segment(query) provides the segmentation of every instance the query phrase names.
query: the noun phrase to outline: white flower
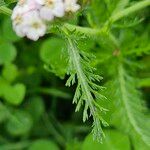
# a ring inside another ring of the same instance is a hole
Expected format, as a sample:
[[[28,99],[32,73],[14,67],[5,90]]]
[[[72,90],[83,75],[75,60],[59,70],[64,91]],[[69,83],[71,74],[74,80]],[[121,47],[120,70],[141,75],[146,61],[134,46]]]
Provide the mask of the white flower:
[[[50,21],[54,19],[54,17],[63,17],[65,13],[65,11],[68,12],[75,12],[81,7],[79,6],[81,5],[77,4],[77,0],[19,0],[16,7],[14,9],[11,17],[13,24],[13,28],[15,31],[17,35],[22,37],[26,36],[30,39],[35,41],[39,39],[39,37],[43,36],[46,32],[47,27],[45,21]]]
[[[65,7],[65,11],[68,12],[75,12],[80,9],[80,5],[78,3],[77,5],[77,0],[64,0]]]
[[[40,9],[40,14],[41,18],[45,20],[50,21],[54,19],[54,17],[63,17],[64,15],[64,11],[65,13],[64,8],[64,4],[62,0],[36,0],[38,3],[42,5],[42,7]]]
[[[22,37],[27,36],[29,39],[36,40],[40,37],[44,35],[46,32],[46,26],[42,19],[40,18],[39,13],[39,9],[41,6],[35,1],[37,0],[20,0],[15,8],[14,9],[11,18],[13,22],[13,28],[18,36]]]
[[[36,0],[19,0],[18,5],[18,6],[22,7],[20,6],[24,7],[25,6],[29,9],[27,10],[39,9],[40,7],[39,2],[38,4]]]
[[[24,15],[23,15],[28,9],[25,7],[16,6],[13,11],[11,18],[13,22],[13,28],[16,32],[18,36],[22,37],[26,36],[25,35],[22,30],[24,23]]]
[[[29,6],[30,10],[37,10],[41,8],[41,5],[35,0],[27,0],[27,5]]]
[[[46,26],[42,19],[40,17],[37,11],[32,11],[26,14],[25,15],[25,20],[23,30],[23,34],[24,32],[26,36],[30,39],[35,41],[39,39],[39,37],[43,36],[46,32]]]

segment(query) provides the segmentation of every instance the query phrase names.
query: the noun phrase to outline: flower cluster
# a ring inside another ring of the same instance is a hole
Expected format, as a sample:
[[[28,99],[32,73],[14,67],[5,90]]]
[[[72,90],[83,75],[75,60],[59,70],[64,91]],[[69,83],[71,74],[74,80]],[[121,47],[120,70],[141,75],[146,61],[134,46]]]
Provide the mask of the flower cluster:
[[[79,6],[81,5],[77,4],[77,0],[19,0],[18,4],[16,6],[13,11],[11,18],[13,23],[13,28],[18,36],[23,37],[25,36],[30,39],[35,41],[39,39],[39,37],[43,36],[46,32],[47,27],[46,24],[47,22],[51,21],[56,17],[62,17],[64,16],[66,12],[75,12],[81,7]]]

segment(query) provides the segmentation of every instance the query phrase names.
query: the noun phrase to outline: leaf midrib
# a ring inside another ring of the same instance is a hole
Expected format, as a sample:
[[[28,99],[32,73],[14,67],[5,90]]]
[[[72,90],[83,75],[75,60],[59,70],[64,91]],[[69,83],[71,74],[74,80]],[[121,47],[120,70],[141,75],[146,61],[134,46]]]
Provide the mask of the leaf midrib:
[[[143,136],[143,135],[140,128],[138,126],[134,118],[134,116],[132,116],[132,110],[130,110],[130,106],[128,104],[128,99],[126,95],[127,95],[127,92],[125,86],[124,71],[122,64],[120,65],[119,65],[118,69],[119,75],[119,79],[121,94],[122,99],[125,109],[127,113],[127,116],[131,125],[135,131],[135,132],[139,134],[144,143],[149,146],[149,144],[145,139]]]

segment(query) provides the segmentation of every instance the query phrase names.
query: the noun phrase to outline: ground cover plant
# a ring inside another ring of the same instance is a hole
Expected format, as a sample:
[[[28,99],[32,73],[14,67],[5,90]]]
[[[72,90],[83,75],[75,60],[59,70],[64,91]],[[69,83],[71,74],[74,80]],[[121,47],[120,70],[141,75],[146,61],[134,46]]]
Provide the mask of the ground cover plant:
[[[150,118],[149,107],[150,67],[149,59],[150,47],[150,0],[64,0],[0,0],[0,150],[57,150],[61,149],[70,150],[150,150]]]

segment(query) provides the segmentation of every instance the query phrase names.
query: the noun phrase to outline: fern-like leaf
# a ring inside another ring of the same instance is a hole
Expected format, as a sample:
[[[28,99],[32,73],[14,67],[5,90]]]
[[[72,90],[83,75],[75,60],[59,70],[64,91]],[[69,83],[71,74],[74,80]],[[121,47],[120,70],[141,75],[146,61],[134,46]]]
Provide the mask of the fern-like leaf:
[[[115,96],[115,100],[117,105],[117,110],[114,116],[121,121],[121,127],[128,133],[132,135],[132,137],[138,137],[138,139],[140,139],[148,146],[150,146],[150,138],[149,140],[150,134],[150,118],[149,120],[143,112],[144,108],[141,102],[141,96],[139,92],[136,88],[136,82],[135,78],[131,77],[125,69],[126,68],[122,65],[124,64],[119,64],[118,69],[118,74],[117,79],[115,82],[114,86],[117,88]]]
[[[105,125],[107,125],[107,123],[103,120],[100,113],[107,110],[99,106],[97,102],[97,100],[100,100],[101,98],[105,98],[104,96],[99,93],[99,91],[103,88],[95,83],[101,80],[101,77],[97,75],[94,74],[94,72],[95,68],[92,68],[90,65],[90,61],[92,56],[86,53],[78,50],[75,40],[70,37],[68,37],[67,40],[68,46],[69,62],[68,75],[70,75],[70,76],[66,84],[67,86],[71,86],[72,85],[77,81],[77,86],[74,97],[73,102],[74,103],[78,106],[76,106],[76,111],[79,111],[82,105],[84,106],[83,115],[83,122],[85,122],[91,115],[93,118],[93,129],[92,131],[95,139],[99,141],[101,141],[104,136],[104,134],[101,127],[101,122]]]

